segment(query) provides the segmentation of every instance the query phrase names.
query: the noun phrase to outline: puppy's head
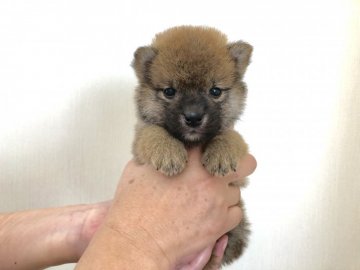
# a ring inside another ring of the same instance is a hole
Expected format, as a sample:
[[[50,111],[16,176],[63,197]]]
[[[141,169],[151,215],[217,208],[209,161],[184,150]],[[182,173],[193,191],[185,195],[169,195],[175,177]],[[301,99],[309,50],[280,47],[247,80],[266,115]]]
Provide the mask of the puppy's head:
[[[212,28],[184,26],[170,29],[157,35],[150,46],[137,48],[133,64],[139,83],[136,94],[139,117],[146,123],[162,126],[172,135],[187,144],[202,144],[220,132],[232,126],[243,110],[246,94],[246,87],[242,80],[246,68],[249,64],[252,48],[248,43],[240,42],[228,43],[225,35]]]

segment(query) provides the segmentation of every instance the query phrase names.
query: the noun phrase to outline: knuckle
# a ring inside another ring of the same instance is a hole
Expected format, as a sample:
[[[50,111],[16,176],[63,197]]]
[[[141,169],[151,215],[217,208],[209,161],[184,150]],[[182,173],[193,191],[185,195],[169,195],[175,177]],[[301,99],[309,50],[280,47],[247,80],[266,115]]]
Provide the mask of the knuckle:
[[[234,220],[236,223],[236,225],[240,223],[243,217],[243,213],[241,207],[239,206],[235,206],[237,210],[235,215]]]

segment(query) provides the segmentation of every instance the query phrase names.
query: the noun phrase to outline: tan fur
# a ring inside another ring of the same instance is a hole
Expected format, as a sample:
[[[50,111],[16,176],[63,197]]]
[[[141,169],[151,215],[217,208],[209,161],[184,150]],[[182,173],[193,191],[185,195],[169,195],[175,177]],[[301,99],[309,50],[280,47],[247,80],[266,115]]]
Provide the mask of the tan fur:
[[[155,168],[165,174],[170,176],[178,174],[184,169],[187,162],[187,151],[182,143],[169,135],[164,129],[155,125],[152,125],[140,128],[138,126],[136,133],[136,139],[133,146],[133,152],[136,153],[135,158],[138,163],[143,164],[151,164]]]
[[[227,130],[213,138],[209,144],[205,148],[202,158],[202,162],[207,170],[214,175],[225,175],[232,171],[236,171],[237,162],[247,153],[248,149],[247,145],[241,136],[236,131],[232,130]]]
[[[214,29],[198,28],[189,28],[184,31],[184,28],[175,28],[157,35],[152,45],[159,51],[158,57],[155,58],[154,63],[155,68],[152,70],[151,77],[155,85],[158,85],[170,78],[177,78],[178,87],[180,90],[193,87],[187,83],[193,81],[189,79],[190,76],[198,78],[197,84],[209,87],[213,84],[212,80],[220,81],[225,86],[232,84],[235,74],[234,63],[231,59],[226,47],[227,47],[226,37]],[[195,48],[192,43],[195,38],[199,40]],[[170,43],[174,46],[169,46]]]
[[[182,26],[169,29],[157,35],[150,46],[139,47],[134,55],[133,66],[139,81],[135,96],[138,109],[138,122],[136,128],[133,152],[135,159],[142,164],[150,164],[155,168],[165,174],[170,176],[178,174],[185,168],[187,161],[187,153],[186,148],[201,144],[203,150],[202,161],[205,168],[213,175],[224,175],[236,169],[236,164],[248,151],[247,145],[241,136],[231,128],[242,112],[244,106],[247,90],[242,78],[250,60],[252,48],[249,44],[240,41],[228,44],[227,37],[216,29],[205,27]],[[191,129],[184,124],[182,107],[187,101],[192,104],[193,100],[197,100],[209,110],[201,120],[203,125],[213,132],[205,136],[200,132],[202,125],[192,136]],[[229,243],[225,253],[223,263],[229,263],[240,256],[246,244],[249,231],[246,216],[236,229],[229,233]],[[215,98],[209,94],[209,89],[216,87],[222,90],[222,94]],[[176,90],[176,95],[170,98],[164,95],[163,90],[170,87]],[[212,270],[213,259],[204,269]],[[172,119],[177,122],[172,126]],[[181,134],[176,135],[179,129]]]

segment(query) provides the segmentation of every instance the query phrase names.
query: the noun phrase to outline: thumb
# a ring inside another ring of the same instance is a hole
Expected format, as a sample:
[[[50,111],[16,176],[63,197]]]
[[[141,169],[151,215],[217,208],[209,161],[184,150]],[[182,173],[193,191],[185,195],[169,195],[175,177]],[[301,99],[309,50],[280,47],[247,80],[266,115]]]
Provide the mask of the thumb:
[[[228,241],[228,237],[227,235],[223,235],[216,243],[211,257],[209,261],[205,267],[202,269],[207,270],[218,270],[221,268],[221,264],[224,256],[224,252],[226,248]]]
[[[209,260],[211,256],[213,248],[213,246],[211,245],[196,255],[197,256],[193,259],[187,264],[182,266],[182,267],[176,269],[185,270],[202,270]]]

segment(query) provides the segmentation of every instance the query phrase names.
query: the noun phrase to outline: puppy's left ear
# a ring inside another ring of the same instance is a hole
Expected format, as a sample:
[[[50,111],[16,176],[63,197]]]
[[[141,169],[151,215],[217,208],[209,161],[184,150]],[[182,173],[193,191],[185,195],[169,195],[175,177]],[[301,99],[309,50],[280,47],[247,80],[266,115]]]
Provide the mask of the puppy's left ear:
[[[150,80],[150,76],[149,71],[151,63],[156,55],[157,54],[155,49],[149,46],[145,46],[147,47],[140,47],[135,51],[134,55],[134,59],[132,63],[132,67],[133,67],[138,78],[140,82],[147,82]]]
[[[243,76],[245,72],[248,65],[249,65],[253,49],[251,45],[247,43],[242,41],[238,41],[238,42],[231,43],[228,45],[228,49],[232,58],[234,59],[239,72],[240,78],[240,80]]]

